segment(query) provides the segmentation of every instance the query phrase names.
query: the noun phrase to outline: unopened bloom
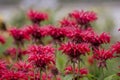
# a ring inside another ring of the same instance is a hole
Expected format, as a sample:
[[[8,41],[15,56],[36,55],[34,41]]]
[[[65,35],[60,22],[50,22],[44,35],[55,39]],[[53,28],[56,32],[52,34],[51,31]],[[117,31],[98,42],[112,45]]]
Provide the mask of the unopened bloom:
[[[28,15],[27,13],[29,19],[34,23],[35,23],[39,24],[40,22],[45,20],[48,19],[48,15],[46,13],[40,12],[33,10],[28,11]]]
[[[88,59],[88,63],[91,65],[95,64],[94,63],[94,57],[93,56],[89,56]]]
[[[82,11],[84,10],[78,11],[77,10],[72,12],[69,14],[69,16],[74,18],[77,22],[78,24],[82,25],[86,25],[90,23],[91,22],[95,21],[97,18],[96,13],[92,11]]]
[[[79,71],[81,76],[82,75],[83,77],[83,75],[87,75],[89,72],[87,68],[81,68]]]
[[[4,53],[4,54],[13,58],[15,58],[17,54],[18,59],[22,59],[22,56],[27,54],[27,51],[25,50],[20,49],[22,48],[18,48],[10,47],[12,48],[8,48]]]
[[[89,45],[85,43],[77,44],[71,42],[67,42],[69,43],[62,44],[60,48],[58,49],[61,50],[62,50],[65,55],[66,53],[67,57],[68,55],[70,59],[73,60],[73,59],[78,60],[80,57],[80,55],[84,55],[88,52],[90,51],[89,46]]]
[[[65,74],[71,74],[75,73],[76,74],[80,76],[78,77],[81,77],[88,74],[89,72],[87,68],[82,68],[78,69],[76,66],[75,70],[72,66],[67,66],[65,69]]]
[[[95,58],[98,62],[98,67],[107,67],[106,64],[106,60],[108,60],[114,58],[113,53],[109,50],[101,49],[98,49],[94,50],[94,56],[93,54],[94,60]]]

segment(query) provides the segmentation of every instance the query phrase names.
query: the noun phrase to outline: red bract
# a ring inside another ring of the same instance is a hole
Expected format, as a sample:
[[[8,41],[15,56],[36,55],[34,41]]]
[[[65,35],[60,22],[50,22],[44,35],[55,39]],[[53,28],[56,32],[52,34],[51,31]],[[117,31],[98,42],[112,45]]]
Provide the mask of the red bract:
[[[0,43],[3,44],[5,43],[5,40],[3,36],[0,36]]]
[[[27,34],[27,32],[23,29],[22,29],[13,28],[9,30],[10,34],[14,39],[16,43],[20,43],[23,44],[24,40],[29,40],[29,34]]]
[[[93,54],[95,60],[96,59],[99,63],[98,62],[98,67],[106,67],[106,60],[114,58],[113,53],[109,50],[100,49],[96,49],[94,52],[94,56]]]
[[[3,73],[2,80],[28,80],[27,76],[23,73],[21,72],[10,71],[6,71]]]
[[[31,46],[28,51],[30,54],[28,60],[30,62],[34,64],[32,65],[36,65],[35,66],[40,68],[43,69],[49,64],[52,64],[50,63],[54,64],[55,62],[54,63],[55,58],[54,53],[54,49],[52,47],[46,46],[39,46],[33,45],[35,46]]]
[[[80,55],[84,55],[88,52],[90,51],[89,46],[89,45],[85,43],[77,44],[71,42],[67,42],[69,43],[62,44],[60,48],[58,49],[61,50],[62,50],[64,54],[68,55],[70,58],[71,59],[79,59],[80,57]]]
[[[78,24],[82,25],[86,25],[90,23],[91,22],[95,21],[97,18],[96,13],[95,13],[92,11],[82,11],[84,10],[79,11],[75,10],[77,11],[73,11],[73,12],[69,14],[69,16],[75,18],[75,20],[76,20]]]
[[[116,42],[118,43],[113,44],[111,48],[113,53],[115,53],[120,54],[120,42]]]
[[[27,13],[29,19],[34,23],[38,23],[36,24],[40,23],[40,22],[45,20],[48,19],[48,15],[46,13],[40,12],[33,10],[28,11],[28,15]]]
[[[13,67],[19,71],[26,72],[24,73],[31,71],[33,67],[30,63],[26,63],[21,61],[19,62],[16,63],[16,65],[15,63]]]

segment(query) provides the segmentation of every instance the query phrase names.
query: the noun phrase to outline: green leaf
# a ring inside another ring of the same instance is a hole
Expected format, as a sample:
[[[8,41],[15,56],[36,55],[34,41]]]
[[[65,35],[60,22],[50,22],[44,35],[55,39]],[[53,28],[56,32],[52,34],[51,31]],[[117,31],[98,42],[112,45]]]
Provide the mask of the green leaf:
[[[62,74],[64,70],[67,62],[67,57],[61,53],[60,52],[59,50],[56,55],[57,56],[56,61],[56,66],[60,72],[61,70]]]
[[[90,80],[86,77],[82,77],[84,78],[81,80]]]
[[[64,76],[62,80],[72,80],[73,76],[71,75],[66,75],[65,78]]]
[[[115,73],[114,75],[111,75],[104,79],[105,80],[119,80],[120,79],[119,76],[118,77]]]

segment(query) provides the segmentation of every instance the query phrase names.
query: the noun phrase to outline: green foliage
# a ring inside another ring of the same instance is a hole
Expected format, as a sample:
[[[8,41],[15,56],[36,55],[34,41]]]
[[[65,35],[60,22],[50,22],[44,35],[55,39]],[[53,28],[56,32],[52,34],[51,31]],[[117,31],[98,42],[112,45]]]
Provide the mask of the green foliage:
[[[59,69],[57,70],[61,70],[59,71],[63,73],[66,65],[67,59],[68,58],[64,55],[59,51],[59,53],[57,50],[56,58],[57,56],[56,61],[56,67]]]

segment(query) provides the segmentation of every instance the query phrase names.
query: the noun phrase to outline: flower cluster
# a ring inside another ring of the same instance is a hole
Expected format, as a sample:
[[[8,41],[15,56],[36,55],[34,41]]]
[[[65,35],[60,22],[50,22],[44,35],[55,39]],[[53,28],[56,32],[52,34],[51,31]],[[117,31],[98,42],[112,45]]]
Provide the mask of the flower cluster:
[[[7,48],[3,53],[4,53],[0,59],[0,80],[60,80],[65,79],[63,80],[68,80],[67,78],[68,76],[72,76],[69,80],[84,80],[82,79],[91,80],[97,80],[97,77],[100,75],[99,79],[104,80],[105,76],[100,77],[104,72],[101,72],[101,68],[104,71],[104,68],[107,68],[107,62],[108,60],[112,60],[115,58],[119,58],[120,56],[120,42],[115,43],[111,46],[105,47],[101,44],[109,44],[111,39],[111,37],[108,33],[104,32],[100,34],[94,31],[93,26],[90,24],[96,20],[97,20],[97,16],[95,12],[91,11],[82,11],[84,10],[78,11],[74,11],[68,14],[69,15],[58,22],[60,23],[56,26],[52,24],[46,25],[41,24],[41,22],[48,19],[48,15],[45,13],[32,10],[30,10],[27,15],[32,24],[19,28],[16,28],[12,27],[12,28],[8,30],[13,39],[15,44],[12,45]],[[1,35],[0,38],[0,43],[4,44],[6,41]],[[100,71],[95,71],[96,70],[100,70]]]

